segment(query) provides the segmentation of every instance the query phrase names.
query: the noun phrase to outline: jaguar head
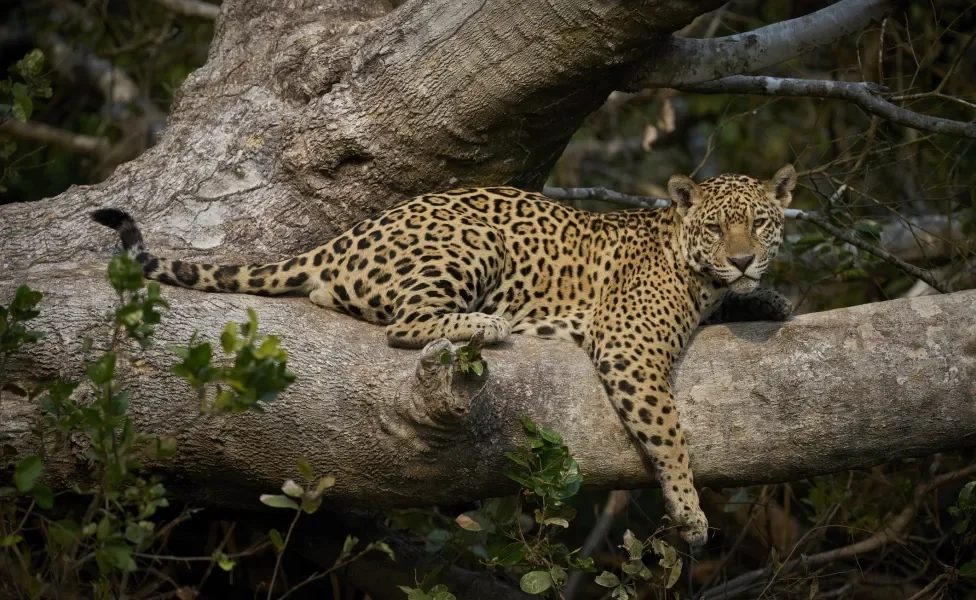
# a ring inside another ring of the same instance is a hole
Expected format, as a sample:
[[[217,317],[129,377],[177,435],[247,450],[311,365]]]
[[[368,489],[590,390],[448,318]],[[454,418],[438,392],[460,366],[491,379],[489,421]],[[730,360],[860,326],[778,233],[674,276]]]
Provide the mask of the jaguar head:
[[[744,175],[725,174],[697,183],[685,175],[674,175],[668,182],[669,194],[676,207],[683,234],[682,250],[690,267],[737,294],[748,293],[757,288],[760,279],[769,266],[782,241],[785,211],[791,200],[796,181],[796,172],[790,163],[779,169],[769,180],[764,181]]]

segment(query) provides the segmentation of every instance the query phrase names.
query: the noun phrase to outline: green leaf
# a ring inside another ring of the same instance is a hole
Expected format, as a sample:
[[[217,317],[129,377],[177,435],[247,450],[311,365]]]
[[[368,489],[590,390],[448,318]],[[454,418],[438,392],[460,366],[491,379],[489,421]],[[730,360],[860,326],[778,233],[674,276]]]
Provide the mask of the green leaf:
[[[959,574],[963,576],[970,577],[976,577],[976,560],[965,563],[959,569]]]
[[[108,515],[105,515],[98,523],[96,531],[96,536],[99,541],[107,541],[112,535],[113,531],[112,522]]]
[[[114,377],[116,362],[116,354],[113,352],[107,352],[98,359],[92,363],[87,364],[85,368],[86,373],[91,381],[96,385],[103,385],[110,382]]]
[[[451,593],[447,591],[440,591],[430,596],[431,600],[456,600],[456,596]]]
[[[628,552],[631,559],[639,559],[643,555],[644,549],[643,544],[629,529],[625,531],[623,538],[623,546]]]
[[[20,534],[9,534],[0,540],[0,547],[10,547],[15,545],[24,539]]]
[[[530,464],[526,458],[519,454],[511,452],[505,452],[505,456],[510,460],[515,463],[526,468],[530,468]]]
[[[620,583],[618,577],[614,574],[607,571],[604,571],[594,579],[595,583],[603,587],[610,588],[617,587]]]
[[[518,564],[522,561],[526,554],[528,549],[523,542],[516,542],[508,545],[501,549],[498,553],[492,560],[496,563],[503,566],[510,566]]]
[[[54,504],[54,498],[53,493],[50,487],[41,483],[36,483],[30,491],[30,492],[38,507],[45,510],[50,510]]]
[[[675,585],[681,575],[682,564],[674,548],[664,541],[660,539],[654,539],[652,543],[652,547],[655,553],[661,557],[659,565],[669,570],[668,575],[668,579],[665,585],[669,589]]]
[[[42,470],[42,462],[39,456],[32,455],[26,457],[19,461],[15,469],[14,476],[14,483],[19,492],[25,493],[31,491],[34,487],[37,479],[40,475]]]
[[[382,552],[388,556],[394,562],[396,559],[395,555],[391,547],[385,542],[380,541],[369,544],[368,549]]]
[[[298,498],[304,495],[305,492],[304,489],[293,480],[288,478],[282,486],[282,490],[286,495],[294,498]]]
[[[562,587],[567,582],[568,576],[566,571],[560,565],[553,565],[550,570],[550,576],[555,587],[558,588]]]
[[[219,567],[226,572],[231,572],[236,565],[236,561],[232,559],[222,552],[216,553],[216,561]]]
[[[623,572],[629,575],[634,575],[640,572],[646,568],[643,562],[639,559],[632,559],[628,560],[623,564],[621,568]]]
[[[67,549],[73,548],[81,536],[81,529],[79,525],[71,520],[67,519],[58,521],[52,524],[48,531],[55,542],[63,547]]]
[[[136,565],[132,557],[132,549],[129,545],[122,543],[113,543],[104,545],[103,550],[108,556],[112,565],[124,572],[130,572],[136,570]]]
[[[335,477],[328,475],[321,478],[317,484],[314,492],[316,496],[320,496],[328,489],[334,486],[336,481]]]
[[[669,570],[668,577],[667,581],[665,585],[667,589],[671,588],[676,584],[680,577],[682,569],[682,562],[678,559]]]
[[[403,586],[399,588],[407,593],[407,600],[429,600],[428,595],[418,588],[407,588]]]
[[[359,541],[360,538],[350,535],[345,538],[344,544],[339,557],[339,560],[348,556],[349,556],[356,545]]]
[[[228,321],[220,338],[222,348],[225,354],[231,354],[236,350],[238,342],[237,333],[237,324]]]
[[[545,571],[532,571],[524,574],[520,580],[520,588],[525,592],[529,594],[538,595],[543,593],[549,589],[552,585],[552,580],[550,574]]]
[[[472,362],[470,366],[472,371],[479,377],[484,374],[484,364],[480,361]]]
[[[519,415],[524,427],[528,432],[533,434],[537,433],[537,428],[534,422],[528,416],[523,413]]]
[[[313,478],[313,472],[309,462],[303,455],[298,458],[298,465],[300,473],[304,478],[309,479]]]
[[[546,427],[542,427],[538,429],[542,438],[554,444],[560,445],[563,444],[563,438],[559,434],[554,431]]]
[[[28,121],[32,113],[33,104],[29,96],[23,96],[14,99],[14,102],[12,108],[12,113],[14,118],[22,122]]]
[[[279,553],[283,550],[285,545],[282,537],[279,531],[273,528],[269,532],[269,537],[272,543],[275,548]]]
[[[276,495],[264,494],[260,496],[260,501],[265,505],[276,508],[287,508],[295,510],[299,509],[299,505],[290,498],[282,495]]]

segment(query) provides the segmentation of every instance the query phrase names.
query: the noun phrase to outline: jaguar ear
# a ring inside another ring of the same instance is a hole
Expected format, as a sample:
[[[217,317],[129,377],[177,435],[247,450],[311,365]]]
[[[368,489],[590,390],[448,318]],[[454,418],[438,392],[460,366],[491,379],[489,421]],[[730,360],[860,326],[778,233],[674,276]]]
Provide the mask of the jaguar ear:
[[[680,215],[684,216],[690,208],[699,202],[701,198],[701,194],[700,189],[692,179],[683,175],[674,175],[669,179],[668,186],[668,191],[671,199],[675,204]]]
[[[788,163],[780,168],[765,185],[769,198],[778,203],[784,208],[788,206],[792,199],[792,193],[797,181],[797,176],[793,165]]]

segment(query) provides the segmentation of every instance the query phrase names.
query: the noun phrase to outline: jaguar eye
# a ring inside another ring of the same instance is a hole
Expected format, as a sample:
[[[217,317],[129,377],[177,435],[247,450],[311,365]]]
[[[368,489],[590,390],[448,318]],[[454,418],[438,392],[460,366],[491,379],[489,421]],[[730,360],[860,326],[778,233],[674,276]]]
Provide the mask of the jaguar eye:
[[[716,235],[720,235],[722,231],[720,225],[716,223],[711,223],[706,226],[707,230]]]
[[[754,219],[753,226],[756,230],[757,229],[761,227],[766,224],[767,220],[766,218],[756,218],[758,219]]]

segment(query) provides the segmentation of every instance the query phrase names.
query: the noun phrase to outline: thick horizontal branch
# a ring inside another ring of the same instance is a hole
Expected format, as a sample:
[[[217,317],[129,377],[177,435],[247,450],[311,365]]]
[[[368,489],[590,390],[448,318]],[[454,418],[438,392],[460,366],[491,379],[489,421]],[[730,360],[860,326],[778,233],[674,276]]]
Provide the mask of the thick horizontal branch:
[[[512,491],[503,454],[523,440],[518,415],[523,412],[563,434],[582,467],[589,488],[619,489],[652,485],[638,451],[612,409],[586,353],[569,343],[516,336],[502,347],[487,348],[488,380],[473,389],[448,385],[429,395],[432,365],[417,369],[424,353],[387,347],[383,329],[315,307],[304,298],[265,298],[202,293],[166,287],[164,293],[172,305],[150,351],[120,363],[122,386],[133,391],[132,414],[138,427],[178,437],[179,457],[161,466],[173,488],[193,501],[256,507],[258,494],[278,489],[283,479],[296,472],[298,456],[307,456],[316,472],[336,475],[333,500],[344,505],[373,506],[429,505],[499,495]],[[798,317],[787,323],[750,323],[702,328],[683,356],[675,374],[675,388],[698,482],[712,487],[798,479],[976,444],[976,406],[972,402],[976,368],[976,331],[965,326],[976,308],[976,291],[873,304]],[[164,349],[169,344],[186,344],[194,332],[215,341],[228,320],[242,320],[249,305],[260,315],[262,331],[278,333],[299,379],[264,415],[199,417],[197,399],[186,385],[168,374],[176,356]],[[0,301],[7,300],[22,279],[46,293],[38,326],[49,335],[13,366],[13,383],[25,389],[52,375],[79,377],[83,335],[105,340],[104,315],[113,297],[99,270],[6,274],[0,285]],[[0,441],[30,453],[38,407],[24,398],[4,391]],[[51,458],[50,482],[60,486],[77,483],[90,476],[83,447],[71,447]]]
[[[107,138],[76,133],[37,122],[22,122],[15,119],[0,120],[0,134],[50,145],[72,152],[90,154],[99,154],[105,151],[111,146]]]
[[[888,89],[873,83],[861,82],[844,82],[828,80],[812,80],[758,76],[731,76],[709,82],[678,86],[684,91],[708,94],[749,94],[773,96],[830,98],[846,100],[859,106],[869,113],[907,127],[944,134],[976,138],[976,122],[969,123],[925,115],[897,106],[887,100]]]
[[[220,6],[197,0],[155,0],[160,4],[164,6],[171,11],[185,16],[198,17],[211,20],[215,20],[220,15]]]
[[[863,29],[873,22],[880,22],[893,8],[890,0],[841,0],[821,10],[802,17],[773,24],[748,32],[725,37],[707,39],[671,38],[667,50],[657,55],[635,76],[631,89],[650,87],[679,87],[759,70],[800,56],[817,48],[831,44]]]

